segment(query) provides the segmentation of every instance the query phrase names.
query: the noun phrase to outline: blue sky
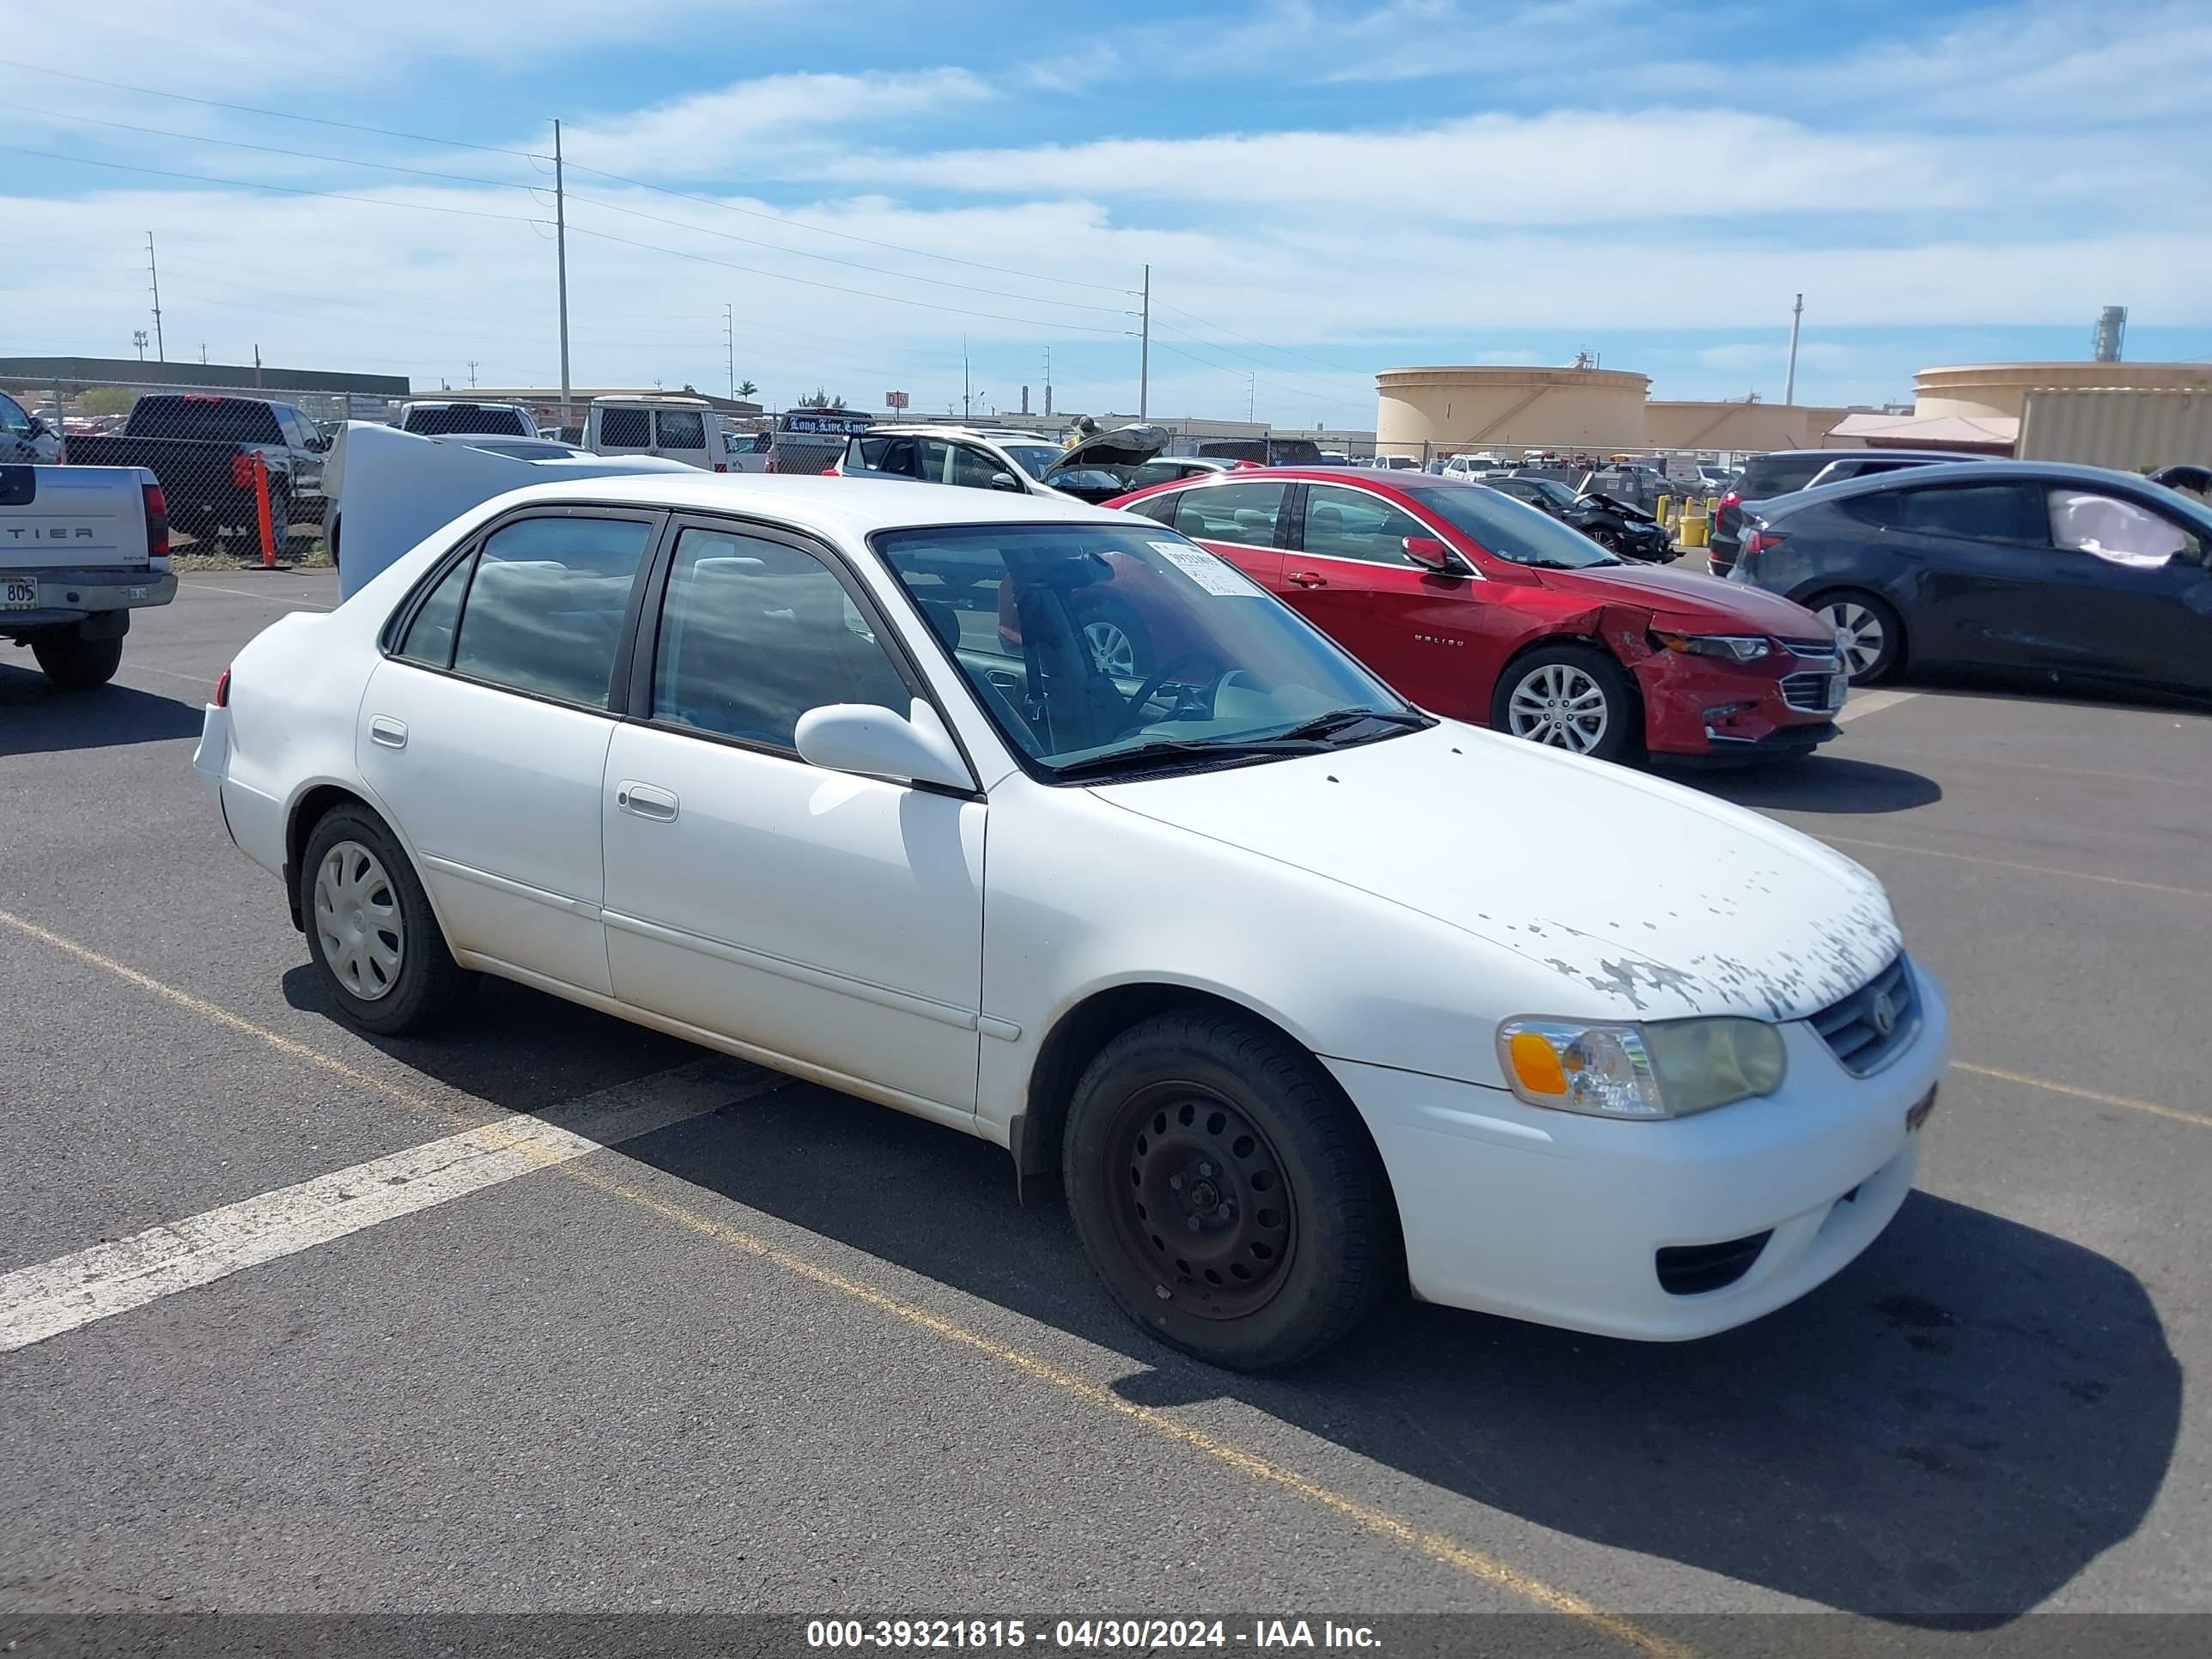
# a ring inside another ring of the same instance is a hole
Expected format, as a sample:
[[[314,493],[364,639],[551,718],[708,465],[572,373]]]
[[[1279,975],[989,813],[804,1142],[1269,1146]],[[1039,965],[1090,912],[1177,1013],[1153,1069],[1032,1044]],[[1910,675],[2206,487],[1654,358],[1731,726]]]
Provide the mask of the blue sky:
[[[419,386],[556,380],[550,118],[567,128],[574,380],[724,386],[728,306],[738,371],[779,404],[822,386],[870,407],[893,386],[939,410],[961,399],[963,349],[979,408],[1040,398],[1048,350],[1060,409],[1133,408],[1139,365],[1132,291],[1153,265],[1152,410],[1371,426],[1375,368],[1435,362],[1564,362],[1582,349],[1652,376],[1657,397],[1781,396],[1791,294],[1807,294],[1800,402],[1875,402],[1905,396],[1923,363],[2084,356],[2098,306],[2129,304],[2130,357],[2212,358],[2211,7],[2154,1],[1680,7],[1605,0],[1269,0],[1112,7],[1110,27],[1066,9],[859,0],[809,8],[782,0],[536,0],[526,5],[398,0],[344,12],[240,1],[112,0],[99,9],[38,7],[1,46],[0,351],[124,355],[147,319],[144,235],[156,234],[169,355],[409,373]]]

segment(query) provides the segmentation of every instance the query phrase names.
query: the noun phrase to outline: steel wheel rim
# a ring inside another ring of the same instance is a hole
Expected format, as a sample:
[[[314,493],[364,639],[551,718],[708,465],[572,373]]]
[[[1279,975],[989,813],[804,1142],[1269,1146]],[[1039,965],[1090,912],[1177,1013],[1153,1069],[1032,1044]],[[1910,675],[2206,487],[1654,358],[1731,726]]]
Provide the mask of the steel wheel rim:
[[[349,994],[362,1001],[380,1000],[396,987],[404,958],[404,922],[395,888],[377,855],[361,842],[349,840],[332,845],[318,867],[313,894],[314,922],[326,967]]]
[[[1156,1295],[1187,1313],[1211,1320],[1242,1319],[1261,1310],[1280,1291],[1295,1252],[1298,1221],[1281,1159],[1267,1136],[1249,1116],[1205,1085],[1179,1081],[1154,1085],[1133,1094],[1119,1109],[1106,1146],[1109,1204],[1117,1240],[1132,1265],[1153,1277]]]
[[[1110,677],[1123,678],[1138,678],[1133,644],[1125,630],[1111,621],[1094,620],[1084,625],[1084,638],[1098,667]]]
[[[1572,664],[1552,663],[1539,666],[1522,678],[1514,687],[1508,702],[1509,729],[1515,737],[1588,755],[1603,741],[1610,726],[1610,708],[1605,690],[1587,671]]]
[[[1881,658],[1887,645],[1886,632],[1880,618],[1868,608],[1850,601],[1837,601],[1825,607],[1821,614],[1836,629],[1853,679],[1870,672]]]

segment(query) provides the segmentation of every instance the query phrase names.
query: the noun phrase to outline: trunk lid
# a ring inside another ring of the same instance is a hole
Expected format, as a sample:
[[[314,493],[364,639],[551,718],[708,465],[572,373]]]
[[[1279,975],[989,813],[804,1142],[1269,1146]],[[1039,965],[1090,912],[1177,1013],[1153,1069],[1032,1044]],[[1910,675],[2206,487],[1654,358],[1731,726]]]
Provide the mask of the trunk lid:
[[[131,467],[26,465],[0,467],[0,570],[143,568],[149,564],[149,549],[143,489],[156,482],[149,471]]]

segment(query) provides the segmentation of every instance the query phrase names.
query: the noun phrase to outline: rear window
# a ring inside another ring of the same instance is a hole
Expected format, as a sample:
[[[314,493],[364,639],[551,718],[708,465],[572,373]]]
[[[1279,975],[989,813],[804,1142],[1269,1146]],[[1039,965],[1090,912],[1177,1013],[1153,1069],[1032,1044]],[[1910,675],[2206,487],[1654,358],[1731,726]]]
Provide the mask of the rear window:
[[[650,416],[647,410],[636,409],[605,409],[600,411],[599,442],[607,447],[645,448],[651,446]]]
[[[125,428],[128,434],[257,444],[279,444],[285,441],[273,409],[267,403],[246,399],[159,395],[142,398],[134,404]]]
[[[1738,494],[1747,499],[1762,499],[1804,489],[1836,457],[1814,452],[1795,452],[1758,456],[1747,462],[1737,486]]]
[[[457,434],[489,434],[533,438],[536,433],[518,410],[469,404],[412,408],[406,412],[404,430],[424,435],[441,435]]]

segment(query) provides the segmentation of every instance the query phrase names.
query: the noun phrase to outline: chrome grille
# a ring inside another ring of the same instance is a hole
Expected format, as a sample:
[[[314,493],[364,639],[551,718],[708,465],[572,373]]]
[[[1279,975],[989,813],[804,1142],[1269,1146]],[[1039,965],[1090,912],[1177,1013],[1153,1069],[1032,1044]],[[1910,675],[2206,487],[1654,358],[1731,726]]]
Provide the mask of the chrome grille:
[[[1780,642],[1793,655],[1810,660],[1836,661],[1840,654],[1838,645],[1833,639],[1820,640],[1784,639]]]
[[[1831,672],[1807,671],[1785,676],[1779,683],[1784,702],[1792,708],[1805,712],[1822,713],[1831,711],[1830,690],[1835,678]]]
[[[1900,954],[1864,986],[1814,1015],[1811,1023],[1845,1069],[1854,1076],[1865,1077],[1880,1069],[1911,1042],[1921,1025],[1921,1012],[1907,959]]]

